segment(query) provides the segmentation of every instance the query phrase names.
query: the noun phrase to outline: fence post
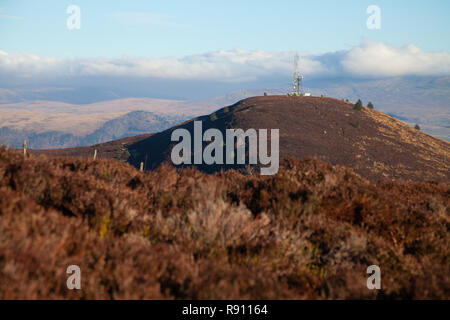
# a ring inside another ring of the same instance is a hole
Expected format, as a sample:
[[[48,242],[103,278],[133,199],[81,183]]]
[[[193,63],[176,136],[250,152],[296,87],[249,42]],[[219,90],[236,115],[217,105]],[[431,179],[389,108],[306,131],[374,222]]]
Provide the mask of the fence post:
[[[143,172],[144,164],[144,162],[140,162],[140,171]]]
[[[23,151],[24,159],[26,157],[27,149],[27,145],[26,140],[24,140],[23,145]]]
[[[94,150],[94,155],[93,160],[96,160],[97,156],[97,149]]]

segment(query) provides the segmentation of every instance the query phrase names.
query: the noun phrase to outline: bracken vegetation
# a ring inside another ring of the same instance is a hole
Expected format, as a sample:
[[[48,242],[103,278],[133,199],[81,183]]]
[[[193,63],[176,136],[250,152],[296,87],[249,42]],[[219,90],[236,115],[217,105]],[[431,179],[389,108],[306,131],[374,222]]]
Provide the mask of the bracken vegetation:
[[[427,182],[373,182],[360,177],[347,168],[329,165],[317,160],[286,160],[277,175],[265,177],[255,174],[244,174],[233,170],[210,175],[191,169],[176,169],[164,164],[156,171],[143,173],[126,164],[113,160],[52,159],[43,156],[24,159],[20,152],[0,149],[0,299],[125,299],[354,299],[408,299],[450,298],[449,210],[450,184]],[[73,264],[81,266],[82,290],[68,290],[66,286],[66,267]],[[380,266],[382,290],[368,290],[366,268],[373,264]]]

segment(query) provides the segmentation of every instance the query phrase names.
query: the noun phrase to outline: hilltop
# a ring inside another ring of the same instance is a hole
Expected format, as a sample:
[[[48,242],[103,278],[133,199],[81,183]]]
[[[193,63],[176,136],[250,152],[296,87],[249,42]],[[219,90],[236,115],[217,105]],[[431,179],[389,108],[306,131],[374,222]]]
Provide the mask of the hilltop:
[[[372,179],[403,179],[448,181],[450,169],[450,144],[413,128],[387,114],[366,108],[361,111],[353,110],[353,104],[339,99],[320,97],[263,96],[244,99],[231,106],[223,108],[209,115],[196,118],[164,131],[139,140],[127,146],[130,155],[129,162],[138,168],[140,162],[145,162],[146,169],[154,169],[166,161],[170,161],[170,152],[175,143],[171,142],[171,132],[178,128],[185,128],[193,134],[193,124],[196,119],[202,121],[204,131],[209,128],[216,128],[224,132],[227,128],[256,129],[266,128],[267,129],[276,128],[280,129],[280,158],[285,159],[290,157],[303,158],[314,157],[333,164],[346,166],[365,177]],[[196,165],[199,169],[209,172],[219,171],[230,166],[216,166]]]

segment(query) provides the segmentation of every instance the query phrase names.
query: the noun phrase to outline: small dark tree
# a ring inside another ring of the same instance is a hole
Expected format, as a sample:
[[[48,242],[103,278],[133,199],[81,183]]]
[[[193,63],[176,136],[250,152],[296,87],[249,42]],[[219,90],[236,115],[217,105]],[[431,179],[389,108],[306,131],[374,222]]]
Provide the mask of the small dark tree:
[[[415,129],[420,131],[421,128],[420,127],[417,123],[414,127]]]
[[[355,110],[361,111],[363,109],[363,105],[361,100],[359,98],[354,107]]]
[[[267,96],[267,94],[268,93],[264,92],[264,96]]]
[[[369,102],[367,106],[367,108],[372,109],[374,109],[374,104],[373,106],[372,102]]]

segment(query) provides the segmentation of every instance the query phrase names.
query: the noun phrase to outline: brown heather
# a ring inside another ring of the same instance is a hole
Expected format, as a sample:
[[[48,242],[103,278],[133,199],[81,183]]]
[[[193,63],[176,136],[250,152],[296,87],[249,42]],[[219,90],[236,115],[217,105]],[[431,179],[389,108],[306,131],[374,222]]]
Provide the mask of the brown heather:
[[[317,160],[286,160],[276,176],[244,175],[234,170],[210,175],[191,169],[177,169],[164,165],[154,172],[141,173],[129,165],[113,160],[56,159],[36,156],[25,160],[20,152],[0,149],[0,299],[321,299],[373,299],[378,298],[415,299],[450,299],[450,270],[449,215],[450,183],[418,182],[371,182],[343,167],[333,166]],[[66,267],[73,264],[80,265],[82,273],[82,290],[66,289]],[[366,268],[373,264],[381,266],[382,291],[368,290]]]

